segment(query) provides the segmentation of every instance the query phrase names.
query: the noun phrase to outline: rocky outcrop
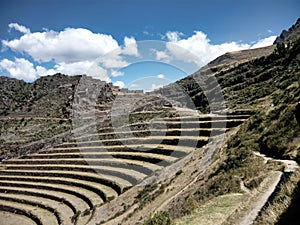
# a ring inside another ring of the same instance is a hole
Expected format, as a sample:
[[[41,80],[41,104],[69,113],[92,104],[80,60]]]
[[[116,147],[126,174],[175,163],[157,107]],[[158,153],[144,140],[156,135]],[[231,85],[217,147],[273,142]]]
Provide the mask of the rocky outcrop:
[[[300,34],[300,18],[298,18],[297,22],[291,27],[287,30],[283,30],[279,37],[278,36],[274,42],[274,44],[275,44],[286,41],[295,41],[299,38]]]
[[[0,77],[0,86],[3,87],[0,91],[0,115],[12,117],[37,117],[72,118],[73,114],[72,114],[74,103],[74,95],[79,96],[82,94],[84,96],[90,96],[93,91],[96,96],[95,103],[105,103],[113,100],[115,94],[113,89],[116,88],[110,83],[109,83],[83,75],[69,76],[59,73],[54,75],[41,77],[32,83],[28,83],[12,78],[4,77]],[[94,88],[98,86],[98,90]]]

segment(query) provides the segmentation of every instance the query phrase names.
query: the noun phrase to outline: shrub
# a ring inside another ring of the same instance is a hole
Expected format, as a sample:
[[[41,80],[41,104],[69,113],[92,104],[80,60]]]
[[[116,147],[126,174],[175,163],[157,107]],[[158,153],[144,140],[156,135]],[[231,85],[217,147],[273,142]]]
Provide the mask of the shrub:
[[[163,211],[163,212],[155,214],[153,217],[148,219],[149,220],[144,221],[143,225],[174,225],[174,223],[173,223],[171,218],[170,217],[169,213],[165,211]]]

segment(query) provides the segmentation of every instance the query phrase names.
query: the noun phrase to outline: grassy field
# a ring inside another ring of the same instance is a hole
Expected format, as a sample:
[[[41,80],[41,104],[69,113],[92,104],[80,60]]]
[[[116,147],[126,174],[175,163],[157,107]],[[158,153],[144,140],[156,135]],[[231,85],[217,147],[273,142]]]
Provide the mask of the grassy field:
[[[227,195],[219,196],[214,198],[207,203],[202,206],[198,208],[190,215],[184,217],[175,221],[175,225],[215,225],[222,224],[226,219],[228,217],[237,209],[245,197],[243,194],[229,194]]]

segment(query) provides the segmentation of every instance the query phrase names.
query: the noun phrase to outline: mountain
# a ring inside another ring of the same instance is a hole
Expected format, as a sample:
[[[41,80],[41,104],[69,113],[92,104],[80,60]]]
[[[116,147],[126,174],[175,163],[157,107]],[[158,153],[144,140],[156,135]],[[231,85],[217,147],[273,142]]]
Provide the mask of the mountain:
[[[76,125],[72,118],[77,117],[86,117],[90,114],[92,110],[89,104],[90,94],[94,92],[92,89],[97,85],[98,89],[97,98],[93,104],[104,104],[113,100],[115,87],[110,83],[91,78],[84,75],[70,76],[58,73],[54,75],[41,77],[32,83],[27,83],[21,80],[5,77],[0,77],[0,138],[1,142],[0,147],[0,159],[8,158],[26,154],[26,152],[34,152],[45,147],[61,141],[69,137],[71,129]],[[84,102],[76,102],[76,97],[80,93]]]
[[[3,87],[0,91],[0,115],[14,117],[33,117],[71,119],[74,101],[74,93],[81,91],[78,87],[81,81],[81,88],[83,87],[82,83],[86,81],[86,89],[89,83],[90,88],[94,85],[101,87],[99,90],[97,103],[113,100],[113,89],[118,87],[113,87],[113,85],[97,79],[93,79],[84,75],[70,76],[58,73],[59,74],[45,76],[38,79],[32,83],[27,83],[21,80],[5,77],[0,77],[0,85]]]
[[[230,65],[248,61],[265,56],[269,55],[270,54],[274,51],[275,47],[275,45],[271,45],[273,46],[269,46],[261,48],[252,49],[237,51],[225,53],[225,54],[218,57],[212,61],[208,63],[208,67],[212,68],[222,66],[228,66]]]
[[[299,38],[300,34],[300,17],[295,24],[287,30],[283,30],[279,37],[278,36],[274,42],[274,44],[275,44],[286,41],[295,41]]]
[[[213,222],[217,224],[297,224],[297,215],[300,205],[299,197],[300,181],[300,128],[299,124],[300,94],[300,39],[298,22],[278,37],[273,45],[268,47],[228,53],[214,60],[198,71],[178,81],[147,94],[137,91],[121,90],[111,84],[82,75],[70,77],[62,74],[42,77],[31,84],[11,78],[0,77],[0,130],[0,149],[1,153],[0,176],[0,212],[5,222],[31,220],[36,224],[120,224],[124,225],[139,224],[147,225],[160,224],[204,224]]]
[[[273,117],[277,122],[280,117],[284,117],[288,115],[279,115],[282,113],[291,113],[297,102],[300,101],[299,82],[300,78],[299,65],[300,38],[299,29],[299,19],[297,23],[290,28],[288,34],[282,40],[289,44],[282,45],[278,40],[276,46],[272,46],[258,49],[229,53],[219,57],[195,73],[172,84],[166,86],[156,91],[163,94],[166,98],[170,99],[174,98],[184,104],[186,103],[185,97],[176,95],[176,86],[180,86],[188,96],[192,99],[194,106],[187,104],[188,107],[195,107],[202,112],[233,111],[245,111],[257,114],[265,114],[264,120],[269,117]],[[268,155],[280,157],[289,157],[296,158],[300,163],[300,153],[299,148],[288,147],[289,144],[285,143],[283,149],[272,150],[275,144],[271,146],[265,143],[267,139],[262,132],[260,138],[257,142],[260,147],[260,151]],[[276,140],[275,134],[277,129],[272,128],[272,136],[269,130],[265,132]],[[298,131],[284,141],[292,142],[298,133]],[[225,105],[220,102],[224,98]],[[291,40],[298,38],[295,42]],[[271,118],[268,125],[271,125]]]
[[[32,83],[28,83],[16,79],[4,77],[0,77],[0,84],[2,88],[0,92],[0,113],[5,116],[14,115],[23,115],[37,117],[46,117],[69,118],[70,105],[72,100],[72,96],[76,85],[78,84],[80,76],[68,76],[60,74],[54,74],[56,75],[41,77]]]
[[[188,107],[197,109],[204,113],[226,113],[227,115],[240,113],[253,115],[242,126],[234,136],[230,138],[223,153],[226,159],[210,181],[204,182],[212,182],[211,189],[200,188],[200,190],[190,192],[181,198],[169,208],[172,217],[182,216],[179,209],[180,202],[184,202],[182,207],[189,207],[195,203],[194,199],[201,199],[212,194],[214,187],[223,194],[233,189],[234,178],[241,170],[243,175],[255,172],[251,168],[256,167],[257,172],[262,169],[263,164],[255,165],[256,158],[252,154],[263,154],[269,157],[267,161],[271,163],[270,159],[285,160],[296,160],[300,165],[300,127],[297,121],[299,117],[300,87],[300,35],[299,30],[300,18],[296,23],[288,31],[284,30],[276,40],[273,46],[257,49],[228,53],[217,58],[195,73],[172,84],[166,86],[156,91],[157,94],[162,94],[167,99],[173,99]],[[300,173],[299,169],[281,186],[276,188],[276,192],[271,198],[276,200],[267,203],[256,219],[245,223],[252,224],[294,224],[300,207],[299,194]],[[238,224],[239,212],[227,221],[223,224]],[[182,88],[185,95],[177,95],[178,86]],[[257,185],[257,177],[250,182]],[[226,185],[226,179],[230,180],[231,185]],[[191,98],[193,104],[187,101],[186,98]],[[198,214],[194,214],[185,221],[196,216]],[[283,202],[290,206],[283,206]],[[158,220],[154,216],[152,221]],[[284,175],[281,179],[287,179]],[[190,200],[185,202],[184,198]],[[289,192],[286,190],[294,190]]]

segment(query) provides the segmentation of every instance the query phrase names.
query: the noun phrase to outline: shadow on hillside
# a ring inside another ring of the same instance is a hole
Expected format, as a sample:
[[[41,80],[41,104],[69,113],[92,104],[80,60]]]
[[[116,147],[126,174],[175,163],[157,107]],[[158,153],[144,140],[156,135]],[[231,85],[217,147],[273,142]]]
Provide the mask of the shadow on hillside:
[[[281,217],[276,225],[287,225],[285,224],[294,225],[299,225],[299,218],[300,200],[300,183],[299,181],[296,189],[293,194],[293,198],[291,204],[287,210]]]

